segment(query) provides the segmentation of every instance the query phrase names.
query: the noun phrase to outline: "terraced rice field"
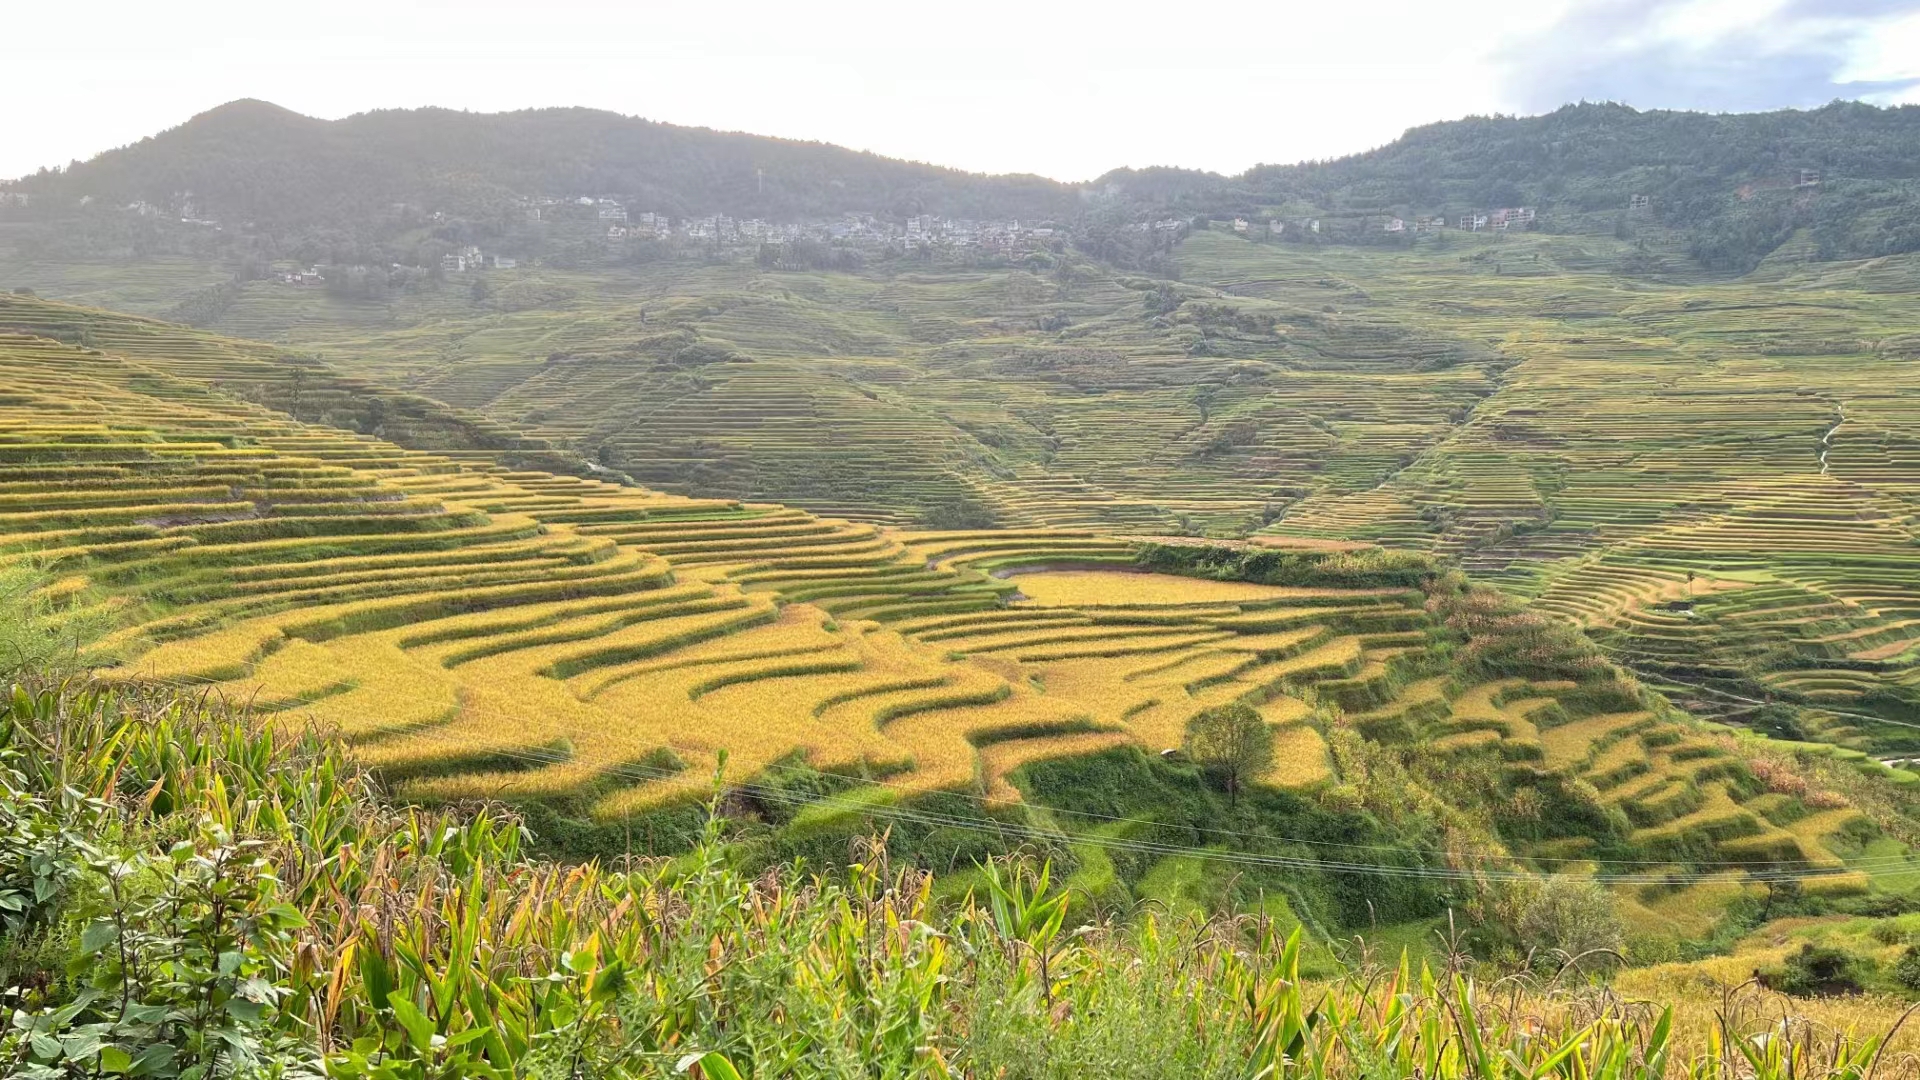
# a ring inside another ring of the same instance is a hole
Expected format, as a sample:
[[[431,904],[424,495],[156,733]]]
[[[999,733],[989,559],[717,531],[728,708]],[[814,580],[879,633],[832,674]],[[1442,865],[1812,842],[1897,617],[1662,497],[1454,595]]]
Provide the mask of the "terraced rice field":
[[[1270,307],[1298,323],[1254,333],[1213,325],[1204,312],[1158,316],[1143,303],[1152,281],[1097,275],[1067,291],[1029,269],[927,270],[885,276],[771,273],[749,265],[677,265],[583,274],[526,271],[573,293],[539,309],[494,312],[450,291],[398,298],[392,305],[353,304],[265,283],[248,284],[211,328],[310,349],[345,373],[483,412],[616,468],[659,490],[787,503],[825,514],[887,524],[925,522],[928,511],[958,503],[999,526],[1166,533],[1186,523],[1242,528],[1322,482],[1346,490],[1366,489],[1447,431],[1447,418],[1492,389],[1477,368],[1410,372],[1408,364],[1475,352],[1384,319],[1353,326],[1320,321],[1321,296],[1302,309]],[[707,344],[729,359],[690,366],[672,358],[688,340]],[[124,302],[140,311],[146,294],[128,292]],[[1196,302],[1218,300],[1211,290],[1190,289]]]
[[[12,331],[0,340],[0,557],[40,568],[48,596],[106,613],[120,626],[98,649],[103,677],[196,687],[246,700],[288,722],[338,729],[412,799],[553,800],[610,823],[699,795],[724,750],[733,776],[774,775],[799,763],[863,776],[884,800],[949,790],[997,804],[1019,803],[1028,764],[1131,747],[1151,755],[1180,747],[1188,718],[1209,705],[1247,701],[1268,721],[1276,754],[1261,783],[1302,793],[1334,792],[1342,782],[1334,743],[1354,733],[1442,760],[1473,755],[1512,783],[1585,782],[1632,827],[1607,850],[1684,864],[1843,869],[1861,816],[1764,793],[1728,746],[1651,712],[1595,714],[1578,705],[1573,684],[1462,681],[1417,591],[1289,588],[1133,573],[1134,542],[1087,529],[907,530],[761,503],[670,494],[503,464],[526,450],[435,452],[293,418],[225,388],[241,378],[274,383],[276,355],[192,337],[179,373],[166,358],[162,327],[100,318],[93,325],[146,344],[125,353]],[[1520,843],[1514,853],[1553,868],[1594,854],[1589,836]],[[13,311],[57,325],[75,310],[15,300]],[[1836,874],[1820,888],[1863,889],[1859,874]]]
[[[478,410],[672,493],[787,504],[877,526],[995,526],[1112,536],[1206,530],[1376,542],[1431,551],[1591,632],[1616,658],[1709,711],[1746,712],[1770,697],[1828,710],[1821,729],[1837,741],[1891,747],[1905,737],[1870,717],[1920,722],[1920,394],[1912,329],[1920,317],[1920,256],[1814,264],[1796,242],[1744,280],[1623,278],[1609,272],[1627,248],[1604,236],[1427,237],[1411,250],[1299,247],[1201,231],[1180,245],[1178,283],[1091,269],[1069,290],[1028,269],[929,268],[883,275],[783,273],[744,264],[502,274],[501,285],[538,275],[565,296],[537,309],[496,311],[449,290],[363,306],[255,282],[221,315],[220,327],[300,344],[356,378],[295,391],[283,368],[242,369],[230,347],[149,329],[113,348],[202,351],[225,387],[294,414],[433,450],[452,423],[402,394],[375,416],[354,398],[383,384]],[[121,302],[152,305],[151,281],[130,273]],[[100,298],[104,271],[52,286]],[[674,351],[692,341],[726,359],[689,365]],[[513,435],[498,423],[462,443],[496,448]],[[0,303],[0,325],[32,326],[34,317]]]
[[[36,563],[67,602],[107,608],[124,625],[103,644],[110,676],[207,687],[300,721],[336,726],[416,796],[589,797],[602,816],[654,805],[698,787],[723,749],[748,773],[797,759],[878,772],[910,791],[952,787],[1016,798],[1005,773],[1037,757],[1121,745],[1178,746],[1186,713],[1204,702],[1251,694],[1271,709],[1284,753],[1274,779],[1304,786],[1326,778],[1324,755],[1297,702],[1316,679],[1353,676],[1425,622],[1414,595],[1310,592],[1119,574],[1123,603],[1104,602],[1084,571],[998,578],[1026,565],[1124,561],[1131,547],[1084,532],[901,533],[771,505],[691,498],[502,466],[475,454],[444,456],[294,419],[220,390],[222,380],[273,361],[219,352],[178,365],[14,332],[0,341],[7,394],[0,401],[0,552]],[[19,303],[14,311],[54,320],[68,312]],[[1020,599],[1021,580],[1047,595]]]
[[[1401,310],[1437,332],[1482,340],[1504,358],[1497,391],[1462,417],[1449,434],[1368,493],[1315,492],[1293,505],[1275,533],[1364,539],[1431,550],[1585,628],[1618,660],[1709,708],[1745,710],[1771,697],[1834,710],[1828,730],[1838,740],[1912,741],[1869,718],[1920,721],[1920,442],[1920,382],[1909,342],[1920,263],[1909,256],[1851,264],[1773,265],[1744,281],[1661,285],[1572,270],[1562,263],[1573,240],[1539,237],[1453,258],[1348,253],[1307,255],[1210,239],[1187,260],[1195,277],[1248,295],[1285,298],[1317,272],[1364,284],[1368,307]],[[1493,276],[1473,260],[1492,257],[1523,269]]]
[[[1836,896],[1865,892],[1872,886],[1867,871],[1845,869],[1861,838],[1874,832],[1862,813],[1854,808],[1813,809],[1801,798],[1769,792],[1754,780],[1735,744],[1646,712],[1569,712],[1555,696],[1564,686],[1509,680],[1475,686],[1444,705],[1430,698],[1408,708],[1377,711],[1363,721],[1377,730],[1398,727],[1400,737],[1417,739],[1441,754],[1492,748],[1519,769],[1542,769],[1592,786],[1603,806],[1622,814],[1630,826],[1626,844],[1644,860],[1672,859],[1675,865],[1705,861],[1769,868],[1818,868],[1832,873],[1805,883],[1809,889]],[[1681,874],[1671,884],[1641,886],[1626,901],[1640,930],[1663,928],[1685,936],[1699,913],[1669,904],[1678,894],[1700,893],[1693,900],[1716,909],[1727,897],[1699,892],[1722,886],[1685,885]],[[1523,855],[1576,867],[1592,841],[1571,837],[1522,846]],[[1892,772],[1857,752],[1839,751],[1865,772],[1910,785],[1920,777]]]

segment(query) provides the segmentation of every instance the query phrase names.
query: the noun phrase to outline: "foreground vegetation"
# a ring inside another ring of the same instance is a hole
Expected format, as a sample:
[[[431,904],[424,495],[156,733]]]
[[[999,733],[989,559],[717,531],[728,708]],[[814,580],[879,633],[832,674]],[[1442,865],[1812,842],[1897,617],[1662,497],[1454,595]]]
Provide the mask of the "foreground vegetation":
[[[1203,920],[1164,915],[1076,926],[1047,869],[1016,858],[989,863],[968,895],[943,904],[925,871],[888,864],[883,843],[870,845],[845,873],[740,872],[714,815],[699,845],[680,859],[566,867],[528,858],[519,825],[495,811],[422,813],[391,810],[334,743],[175,696],[71,688],[15,689],[0,726],[0,974],[11,1014],[0,1047],[9,1075],[42,1078],[132,1076],[514,1077],[1077,1077],[1081,1076],[1776,1077],[1912,1076],[1914,1043],[1892,1007],[1868,1000],[1837,1007],[1756,996],[1751,987],[1673,1008],[1587,987],[1564,961],[1503,981],[1455,956],[1437,968],[1362,962],[1328,981],[1301,975],[1302,939],[1261,918]]]

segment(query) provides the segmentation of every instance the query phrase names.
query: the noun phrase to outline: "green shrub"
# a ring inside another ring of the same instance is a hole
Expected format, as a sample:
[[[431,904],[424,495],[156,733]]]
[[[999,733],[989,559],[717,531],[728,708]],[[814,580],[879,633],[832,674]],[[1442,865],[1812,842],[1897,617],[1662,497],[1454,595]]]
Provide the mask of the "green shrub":
[[[1857,955],[1840,948],[1823,944],[1805,943],[1798,952],[1791,954],[1781,965],[1759,972],[1760,981],[1770,989],[1796,996],[1835,996],[1861,993],[1877,974],[1878,965],[1872,958]]]
[[[1755,711],[1749,722],[1754,730],[1772,738],[1790,741],[1808,741],[1809,734],[1801,722],[1799,710],[1793,706],[1779,703],[1765,705]]]
[[[400,1080],[550,1076],[605,1078],[1035,1078],[1289,1075],[1307,1061],[1324,1077],[1427,1075],[1437,1080],[1561,1071],[1619,1080],[1630,1060],[1661,1076],[1670,1051],[1671,1020],[1607,998],[1574,1002],[1411,966],[1398,974],[1333,971],[1328,986],[1301,981],[1310,906],[1376,914],[1383,925],[1432,926],[1432,884],[1282,870],[1227,876],[1204,873],[1196,826],[1312,838],[1340,851],[1377,848],[1385,836],[1364,816],[1334,816],[1286,793],[1249,789],[1237,816],[1180,770],[1133,754],[1059,763],[1086,780],[1086,794],[1161,798],[1167,825],[1129,824],[1127,839],[1177,841],[1191,863],[1167,872],[1193,886],[1288,898],[1237,920],[1168,916],[1127,924],[1070,925],[1071,897],[1041,860],[981,857],[944,908],[928,872],[892,863],[888,841],[856,839],[853,866],[827,875],[740,864],[712,803],[690,853],[676,859],[560,866],[527,857],[519,824],[482,811],[471,816],[393,810],[332,743],[161,694],[19,691],[0,710],[0,953],[14,990],[0,1048],[4,1075],[49,1080],[112,1075]],[[1876,1043],[1839,1035],[1778,1049],[1745,1029],[1757,1080],[1810,1075],[1783,1063],[1836,1062],[1811,1076],[1864,1076]],[[1797,987],[1858,986],[1872,972],[1844,953],[1789,966]],[[1574,919],[1546,921],[1572,943],[1595,921],[1578,895]],[[951,819],[973,803],[949,794],[923,805],[928,821]],[[924,852],[983,830],[941,827],[918,838]],[[1109,887],[1130,861],[1164,863],[1159,854],[1114,849]],[[1686,1059],[1667,1074],[1706,1075],[1715,1061]],[[1394,891],[1426,890],[1424,915]],[[820,774],[808,782],[831,790],[850,781]]]
[[[76,673],[83,668],[82,649],[108,630],[111,622],[102,610],[88,610],[69,601],[50,600],[39,592],[48,582],[47,575],[28,566],[17,564],[0,569],[0,684],[26,673],[56,677]]]
[[[1286,550],[1203,544],[1148,544],[1141,545],[1133,560],[1138,567],[1155,572],[1283,586],[1356,589],[1389,588],[1417,589],[1436,573],[1432,559],[1417,552],[1368,547],[1350,551]]]
[[[1624,927],[1610,893],[1596,881],[1565,875],[1551,875],[1542,880],[1521,914],[1516,927],[1522,944],[1530,951],[1536,963],[1553,968],[1571,965],[1587,970],[1609,968],[1621,960],[1625,941]]]
[[[1909,945],[1895,965],[1893,973],[1895,981],[1904,988],[1911,991],[1920,992],[1920,946]]]

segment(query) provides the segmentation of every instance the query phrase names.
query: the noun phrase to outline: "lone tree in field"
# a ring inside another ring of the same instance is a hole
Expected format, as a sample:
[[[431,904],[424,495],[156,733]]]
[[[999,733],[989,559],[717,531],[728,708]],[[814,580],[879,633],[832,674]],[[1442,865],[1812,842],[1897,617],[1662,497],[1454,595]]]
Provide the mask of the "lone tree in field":
[[[1185,752],[1208,773],[1220,781],[1229,793],[1231,803],[1237,803],[1237,793],[1245,780],[1264,771],[1273,761],[1273,739],[1268,725],[1253,707],[1241,701],[1200,711],[1189,720],[1186,727]]]
[[[1563,874],[1545,876],[1520,915],[1515,928],[1523,945],[1533,953],[1536,962],[1556,965],[1570,964],[1589,969],[1608,967],[1619,960],[1618,952],[1624,947],[1624,927],[1613,898],[1604,887],[1591,880]]]

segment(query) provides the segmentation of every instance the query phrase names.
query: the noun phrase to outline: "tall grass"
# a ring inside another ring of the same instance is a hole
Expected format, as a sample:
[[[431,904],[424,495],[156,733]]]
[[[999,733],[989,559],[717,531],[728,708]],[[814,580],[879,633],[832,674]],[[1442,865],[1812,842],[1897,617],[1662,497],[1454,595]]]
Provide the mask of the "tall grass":
[[[25,673],[77,673],[85,668],[81,658],[82,650],[110,628],[111,620],[103,609],[83,606],[69,596],[50,595],[51,576],[27,563],[17,562],[0,567],[0,679],[10,680]]]
[[[517,823],[485,808],[424,814],[384,805],[374,782],[316,734],[273,730],[200,701],[72,687],[15,691],[0,716],[0,966],[12,1016],[0,1039],[0,1068],[14,1076],[651,1077],[1362,1077],[1858,1077],[1912,1075],[1912,1059],[1887,1055],[1881,1038],[1724,1005],[1691,1027],[1675,1026],[1674,1011],[1593,989],[1487,978],[1461,963],[1437,970],[1358,963],[1332,983],[1301,978],[1301,939],[1262,919],[1165,919],[1069,926],[1069,899],[1045,867],[1014,860],[986,864],[965,901],[941,906],[926,871],[889,865],[883,842],[864,845],[844,872],[818,876],[794,867],[750,876],[734,866],[717,813],[694,851],[677,859],[565,866],[529,858]]]

